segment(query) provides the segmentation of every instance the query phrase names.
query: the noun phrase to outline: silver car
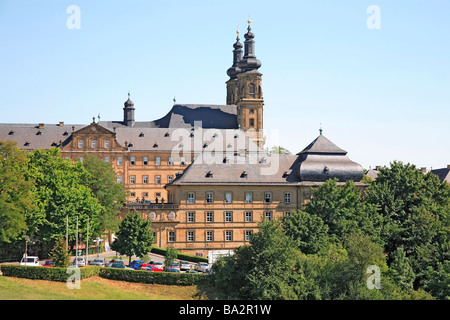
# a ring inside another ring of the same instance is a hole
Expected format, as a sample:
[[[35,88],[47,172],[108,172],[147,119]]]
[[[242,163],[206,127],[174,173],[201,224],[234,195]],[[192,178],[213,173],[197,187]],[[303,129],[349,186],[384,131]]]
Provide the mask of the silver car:
[[[201,262],[196,264],[195,269],[196,270],[200,272],[206,272],[209,268],[209,264],[205,262]]]

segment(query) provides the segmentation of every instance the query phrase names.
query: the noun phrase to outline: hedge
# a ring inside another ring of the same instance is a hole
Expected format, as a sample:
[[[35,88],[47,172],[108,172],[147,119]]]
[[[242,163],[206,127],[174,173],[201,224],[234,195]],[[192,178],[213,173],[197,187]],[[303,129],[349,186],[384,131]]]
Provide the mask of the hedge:
[[[177,255],[177,259],[184,260],[186,260],[190,262],[204,262],[208,263],[208,258],[190,255],[186,254],[178,253]],[[152,253],[159,254],[165,256],[166,254],[167,249],[156,247],[152,247],[151,252]]]
[[[8,264],[9,265],[1,265],[1,271],[4,276],[32,279],[41,280],[45,280],[62,282],[66,282],[68,278],[71,274],[67,272],[66,268],[51,267],[29,266],[12,265]],[[94,276],[98,276],[101,268],[97,266],[86,266],[88,267],[79,268],[80,272],[80,279],[88,278]]]
[[[183,273],[161,272],[155,272],[140,270],[131,270],[111,268],[102,268],[100,271],[100,277],[106,278],[106,279],[123,281],[139,283],[168,285],[187,286],[198,284],[206,279],[207,275],[198,273],[195,274],[191,273]]]
[[[188,286],[198,284],[205,280],[208,275],[197,273],[199,274],[183,273],[157,272],[112,268],[104,268],[96,266],[88,266],[79,268],[80,272],[80,278],[83,279],[95,276],[99,276],[106,279],[133,282],[137,283]],[[11,265],[1,265],[1,270],[4,276],[42,280],[65,282],[71,274],[67,272],[67,268],[29,266]]]

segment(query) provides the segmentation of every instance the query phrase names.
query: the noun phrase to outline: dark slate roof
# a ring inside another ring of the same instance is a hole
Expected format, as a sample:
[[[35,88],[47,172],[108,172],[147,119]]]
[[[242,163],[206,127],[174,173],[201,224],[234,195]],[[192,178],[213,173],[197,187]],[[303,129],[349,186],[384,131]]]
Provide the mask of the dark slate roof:
[[[321,181],[323,182],[329,179],[337,178],[339,182],[344,182],[348,180],[359,181],[363,178],[364,172],[362,166],[350,160],[347,156],[347,152],[337,146],[321,134],[310,144],[302,151],[298,153],[300,160],[298,165],[296,168],[296,172],[302,181]]]
[[[327,140],[319,137],[314,141],[320,143],[314,147],[314,143],[309,145],[317,152],[302,152],[297,155],[270,155],[266,154],[250,155],[245,157],[235,156],[230,158],[228,162],[223,161],[219,158],[205,157],[199,157],[171,184],[175,185],[220,184],[254,185],[265,184],[290,185],[317,185],[329,179],[337,178],[339,183],[343,183],[348,180],[352,180],[359,185],[363,175],[363,168],[358,164],[350,160],[342,150]],[[321,144],[324,148],[318,148]]]
[[[116,139],[120,145],[125,146],[131,151],[144,151],[169,152],[176,151],[201,153],[199,152],[211,152],[234,153],[242,151],[253,152],[258,152],[258,146],[246,136],[242,130],[238,129],[172,128],[149,128],[120,126],[112,130],[107,129],[105,132],[111,132],[116,134]],[[70,142],[72,131],[80,133],[93,124],[85,125],[75,125],[67,124],[63,126],[52,124],[45,124],[43,128],[39,129],[39,125],[35,124],[0,124],[0,140],[11,140],[17,142],[19,148],[26,150],[47,149],[60,146],[60,141],[63,147]]]
[[[233,153],[242,150],[250,152],[258,152],[258,146],[246,136],[242,130],[238,129],[228,129],[180,128],[146,128],[124,127],[119,127],[115,129],[116,135],[116,140],[122,145],[127,146],[130,151],[146,151],[148,150],[166,152],[178,151],[189,152],[212,152],[212,151],[225,153],[229,152]]]
[[[437,175],[441,183],[442,183],[445,181],[450,184],[450,166],[446,167],[448,168],[435,169],[430,171],[434,174]]]
[[[319,153],[340,154],[344,154],[348,153],[344,150],[338,147],[324,136],[321,134],[304,149],[300,152],[299,151],[298,155],[302,154],[313,153]]]
[[[14,124],[2,123],[0,126],[0,140],[9,140],[17,142],[17,146],[22,150],[49,149],[55,147],[59,147],[60,140],[64,146],[64,142],[71,138],[72,130],[76,131],[86,126],[87,125],[67,125],[61,126],[58,124],[45,124],[40,129],[38,124]]]
[[[364,174],[368,175],[366,176],[370,178],[373,180],[375,180],[377,177],[379,173],[379,170],[374,169],[370,169]]]
[[[157,120],[144,122],[135,122],[132,128],[189,128],[194,127],[196,121],[202,121],[202,128],[234,129],[238,129],[237,112],[237,107],[234,105],[215,105],[193,104],[175,104],[172,108],[165,116]],[[126,126],[124,122],[118,121],[104,121],[99,124],[110,129],[115,127],[118,128]]]
[[[296,183],[300,182],[298,178],[292,174],[293,164],[297,157],[292,155],[280,155],[278,160],[274,157],[263,153],[262,155],[246,156],[233,155],[228,157],[226,161],[221,158],[216,158],[208,156],[198,156],[191,165],[186,168],[182,175],[175,179],[172,185],[191,185],[214,184],[256,185],[265,184],[283,184]]]

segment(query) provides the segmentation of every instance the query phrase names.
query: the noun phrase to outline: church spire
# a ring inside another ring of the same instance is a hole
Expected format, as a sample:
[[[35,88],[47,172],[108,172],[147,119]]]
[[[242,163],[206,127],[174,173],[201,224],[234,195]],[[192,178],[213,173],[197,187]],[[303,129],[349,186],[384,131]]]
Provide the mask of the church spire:
[[[236,41],[233,46],[234,47],[233,54],[233,62],[232,67],[230,67],[227,71],[227,75],[230,76],[230,79],[235,79],[237,74],[241,72],[241,68],[237,67],[238,64],[242,59],[243,52],[242,51],[243,46],[240,42],[239,34],[239,30],[236,31],[237,34]]]
[[[251,20],[248,20],[248,25],[247,32],[244,36],[245,39],[244,44],[244,49],[245,51],[244,56],[240,62],[238,63],[238,67],[245,71],[243,72],[257,69],[261,67],[261,60],[256,59],[255,50],[255,41],[253,40],[255,36],[251,31]]]

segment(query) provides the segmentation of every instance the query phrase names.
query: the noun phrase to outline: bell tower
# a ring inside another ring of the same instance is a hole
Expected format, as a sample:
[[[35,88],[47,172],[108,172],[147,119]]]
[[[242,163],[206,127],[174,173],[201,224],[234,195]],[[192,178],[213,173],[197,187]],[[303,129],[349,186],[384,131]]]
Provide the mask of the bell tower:
[[[262,88],[262,75],[258,70],[261,66],[261,61],[256,59],[254,35],[251,31],[250,21],[249,19],[248,24],[247,32],[244,36],[244,57],[236,64],[240,71],[236,76],[237,80],[238,94],[236,101],[238,117],[238,123],[241,129],[246,132],[247,136],[255,142],[261,147],[264,145],[263,128],[263,108],[264,104]]]

